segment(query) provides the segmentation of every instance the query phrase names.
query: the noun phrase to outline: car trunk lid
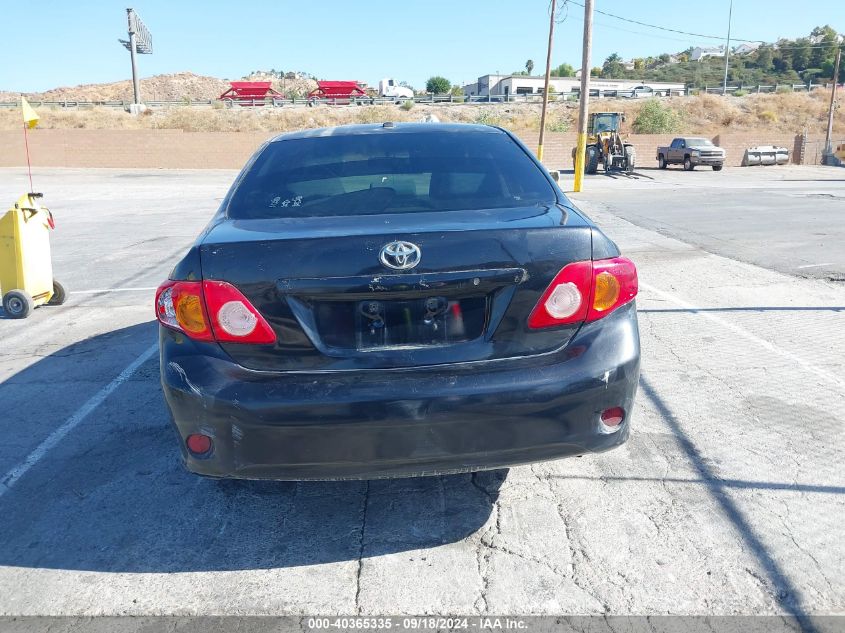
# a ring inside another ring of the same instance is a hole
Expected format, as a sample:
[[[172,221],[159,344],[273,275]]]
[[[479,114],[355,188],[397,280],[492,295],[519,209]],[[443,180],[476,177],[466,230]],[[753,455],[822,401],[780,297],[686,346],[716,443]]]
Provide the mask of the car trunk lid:
[[[223,280],[236,285],[268,320],[279,338],[274,345],[223,345],[238,364],[254,369],[275,371],[392,368],[498,359],[550,352],[565,345],[578,327],[541,331],[529,331],[525,321],[542,293],[564,264],[591,258],[590,227],[578,214],[554,205],[470,212],[387,214],[374,216],[245,220],[224,220],[210,230],[201,244],[203,278]],[[409,243],[420,250],[419,262],[412,268],[397,271],[386,266],[379,255],[384,247],[395,242]]]

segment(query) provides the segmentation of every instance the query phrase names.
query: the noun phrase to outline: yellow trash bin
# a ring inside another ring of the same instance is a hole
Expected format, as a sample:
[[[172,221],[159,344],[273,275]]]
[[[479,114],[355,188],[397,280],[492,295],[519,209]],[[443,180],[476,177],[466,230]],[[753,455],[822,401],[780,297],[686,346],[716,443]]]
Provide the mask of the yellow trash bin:
[[[13,318],[26,318],[36,306],[46,304],[59,305],[65,302],[66,291],[53,277],[49,233],[52,227],[52,214],[38,202],[43,194],[27,193],[20,197],[13,207],[0,218],[0,288],[5,316]]]

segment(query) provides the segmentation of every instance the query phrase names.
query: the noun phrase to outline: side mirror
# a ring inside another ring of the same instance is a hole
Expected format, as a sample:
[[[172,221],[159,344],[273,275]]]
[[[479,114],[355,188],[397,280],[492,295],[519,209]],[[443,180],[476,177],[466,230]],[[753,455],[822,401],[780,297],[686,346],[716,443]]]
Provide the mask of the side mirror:
[[[549,172],[551,176],[555,182],[559,183],[560,179],[560,174],[558,170],[554,170]]]
[[[623,114],[621,118],[622,122],[625,122],[626,120],[626,115]]]

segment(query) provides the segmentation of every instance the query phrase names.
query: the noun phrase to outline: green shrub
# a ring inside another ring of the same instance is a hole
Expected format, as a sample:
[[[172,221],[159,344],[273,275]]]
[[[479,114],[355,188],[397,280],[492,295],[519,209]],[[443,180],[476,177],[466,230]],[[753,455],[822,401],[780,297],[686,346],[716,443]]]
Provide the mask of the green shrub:
[[[444,94],[449,92],[451,88],[451,82],[447,79],[441,76],[433,76],[428,79],[426,83],[426,92],[436,94]]]
[[[568,132],[571,128],[571,123],[568,119],[561,117],[551,118],[547,125],[547,129],[551,132]]]
[[[405,100],[400,106],[401,109],[405,111],[409,111],[410,110],[414,107],[415,103],[413,100]]]
[[[500,125],[502,122],[501,117],[495,114],[489,109],[483,109],[478,112],[475,118],[475,123],[485,125]]]
[[[743,97],[749,94],[748,90],[743,89],[739,89],[733,92],[733,96],[738,97]]]
[[[634,133],[641,134],[669,134],[678,132],[681,124],[681,120],[679,114],[668,106],[655,99],[650,99],[644,103],[634,121],[632,126]]]
[[[782,85],[777,87],[776,92],[781,94],[786,93],[790,93],[794,92],[791,86],[784,86]]]

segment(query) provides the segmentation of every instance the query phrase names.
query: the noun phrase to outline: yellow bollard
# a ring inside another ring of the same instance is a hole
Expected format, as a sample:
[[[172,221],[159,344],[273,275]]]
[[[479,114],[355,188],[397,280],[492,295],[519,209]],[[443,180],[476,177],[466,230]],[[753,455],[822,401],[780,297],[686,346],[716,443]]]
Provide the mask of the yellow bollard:
[[[52,217],[48,209],[41,206],[38,200],[42,194],[29,193],[23,195],[0,219],[0,287],[5,315],[12,318],[26,318],[35,307],[48,303],[55,305],[63,303],[66,297],[65,289],[53,279],[49,233],[52,227]]]
[[[581,192],[582,184],[584,173],[584,166],[586,150],[586,134],[579,134],[577,140],[575,160],[574,192]]]

